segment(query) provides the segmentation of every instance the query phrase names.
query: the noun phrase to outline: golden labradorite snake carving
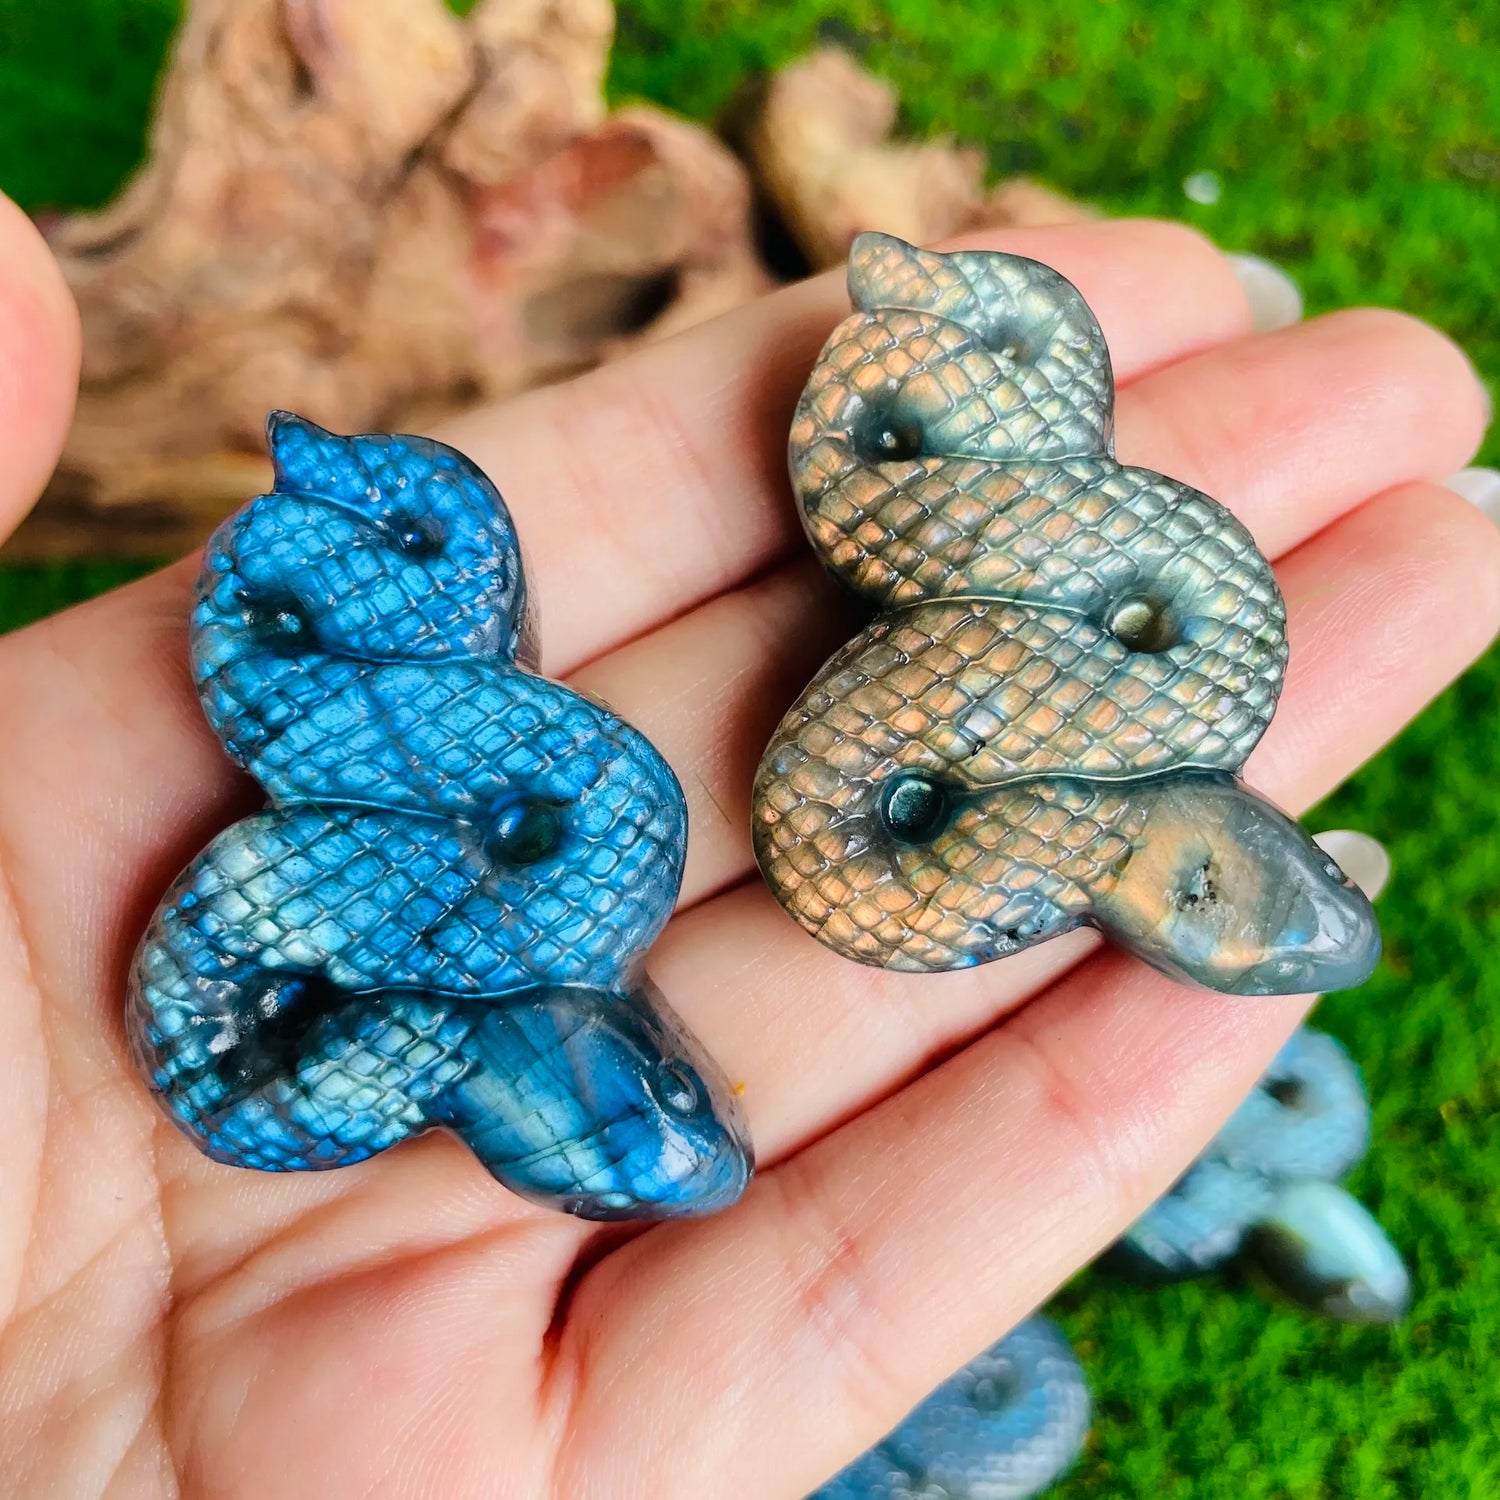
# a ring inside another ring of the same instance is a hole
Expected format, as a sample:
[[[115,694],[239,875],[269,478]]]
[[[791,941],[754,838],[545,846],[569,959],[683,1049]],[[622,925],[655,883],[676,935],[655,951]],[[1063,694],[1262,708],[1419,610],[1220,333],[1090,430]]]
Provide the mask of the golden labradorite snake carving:
[[[1206,494],[1113,457],[1113,382],[1105,339],[1081,294],[1053,269],[997,252],[929,253],[882,233],[856,240],[848,264],[853,313],[829,337],[800,400],[790,436],[790,469],[806,532],[831,574],[876,613],[866,628],[828,662],[783,720],[760,765],[753,825],[758,860],[775,895],[803,926],[838,952],[864,963],[909,971],[948,970],[993,960],[1081,925],[1092,924],[1162,971],[1225,992],[1264,994],[1338,989],[1364,981],[1380,955],[1370,903],[1303,830],[1236,778],[1273,715],[1287,661],[1284,600],[1248,531]]]

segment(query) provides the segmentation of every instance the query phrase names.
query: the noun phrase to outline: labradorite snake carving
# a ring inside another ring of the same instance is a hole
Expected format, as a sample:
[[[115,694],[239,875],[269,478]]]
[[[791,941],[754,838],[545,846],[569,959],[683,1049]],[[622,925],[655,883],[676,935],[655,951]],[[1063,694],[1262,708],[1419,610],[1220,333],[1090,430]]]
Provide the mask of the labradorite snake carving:
[[[1061,1330],[1046,1317],[1034,1315],[932,1392],[899,1426],[807,1500],[1009,1500],[1028,1500],[1050,1487],[1075,1461],[1087,1437],[1092,1405],[1082,1368]]]
[[[1379,956],[1378,932],[1368,901],[1296,823],[1247,789],[1237,776],[1273,715],[1287,662],[1284,601],[1250,534],[1220,504],[1182,483],[1114,459],[1112,370],[1101,330],[1077,289],[1051,268],[996,252],[931,253],[878,233],[858,238],[848,262],[853,313],[829,336],[795,411],[788,453],[805,530],[823,563],[875,616],[822,670],[782,722],[760,764],[754,828],[757,857],[774,894],[803,926],[846,957],[899,970],[943,970],[986,962],[1089,923],[1164,971],[1226,992],[1273,993],[1334,989],[1362,982]]]
[[[1107,1257],[1112,1266],[1137,1279],[1160,1283],[1200,1275],[1244,1254],[1284,1294],[1310,1311],[1347,1322],[1392,1322],[1404,1316],[1411,1302],[1411,1280],[1399,1252],[1371,1213],[1340,1182],[1363,1159],[1371,1141],[1371,1111],[1358,1067],[1334,1037],[1303,1027],[1287,1042],[1250,1095],[1178,1182],[1128,1230]]]
[[[435,1125],[455,1131],[502,1183],[533,1200],[592,1218],[659,1217],[710,1211],[737,1198],[752,1168],[743,1122],[727,1082],[642,978],[641,959],[669,916],[680,884],[687,821],[681,787],[655,748],[601,705],[534,674],[535,644],[516,532],[498,492],[467,458],[429,439],[384,435],[343,438],[281,412],[268,422],[276,485],[223,525],[208,545],[191,624],[192,672],[210,724],[232,757],[264,787],[269,805],[218,835],[167,892],[136,955],[128,1001],[128,1035],[152,1086],[174,1121],[214,1160],[275,1171],[346,1166]]]

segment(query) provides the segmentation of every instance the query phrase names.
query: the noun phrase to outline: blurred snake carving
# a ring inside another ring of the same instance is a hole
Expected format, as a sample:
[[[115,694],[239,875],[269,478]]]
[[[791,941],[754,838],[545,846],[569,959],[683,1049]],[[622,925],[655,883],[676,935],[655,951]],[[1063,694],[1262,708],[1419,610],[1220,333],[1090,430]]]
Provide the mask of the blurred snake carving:
[[[1254,1090],[1182,1178],[1133,1225],[1109,1253],[1109,1264],[1142,1281],[1163,1282],[1201,1275],[1241,1255],[1287,1297],[1314,1312],[1346,1322],[1377,1323],[1398,1321],[1410,1309],[1411,1279],[1399,1252],[1371,1213],[1340,1182],[1365,1156],[1371,1137],[1371,1112],[1359,1069],[1335,1038],[1305,1027],[1292,1036]]]
[[[192,620],[192,671],[210,724],[232,757],[266,789],[269,805],[218,835],[167,892],[136,955],[128,1001],[128,1035],[152,1088],[173,1120],[214,1160],[271,1171],[344,1167],[435,1125],[456,1132],[500,1182],[532,1200],[590,1218],[664,1217],[713,1211],[737,1198],[752,1168],[736,1098],[717,1069],[644,981],[640,963],[677,899],[687,819],[681,788],[656,749],[604,707],[538,675],[517,534],[498,492],[467,458],[429,439],[384,435],[343,438],[282,412],[268,422],[276,484],[222,526],[209,543]]]
[[[1361,983],[1380,956],[1370,903],[1296,823],[1246,788],[1237,776],[1273,715],[1286,667],[1285,606],[1269,567],[1244,527],[1206,494],[1113,457],[1113,379],[1103,335],[1080,293],[1053,269],[998,252],[931,253],[884,234],[863,234],[849,256],[852,313],[827,340],[795,412],[788,456],[806,534],[827,568],[875,617],[817,676],[777,729],[757,776],[754,834],[758,861],[775,895],[803,927],[847,958],[902,971],[939,971],[987,962],[1088,923],[1166,973],[1225,992],[1260,994],[1329,990]]]

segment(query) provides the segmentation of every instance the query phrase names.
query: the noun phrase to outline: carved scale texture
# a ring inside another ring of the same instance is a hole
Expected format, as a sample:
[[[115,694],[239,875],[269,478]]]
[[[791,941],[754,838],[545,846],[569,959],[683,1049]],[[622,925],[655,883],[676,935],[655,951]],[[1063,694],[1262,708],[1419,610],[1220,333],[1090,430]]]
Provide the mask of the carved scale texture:
[[[850,257],[850,290],[857,310],[832,333],[805,388],[790,431],[790,469],[807,533],[829,570],[877,614],[870,625],[830,661],[785,718],[764,757],[757,786],[756,853],[773,892],[805,927],[849,958],[914,971],[959,967],[1001,956],[1087,920],[1092,922],[1145,835],[1150,798],[1125,789],[1187,772],[1220,786],[1239,770],[1271,720],[1286,668],[1285,607],[1271,572],[1247,531],[1216,501],[1170,478],[1116,462],[1111,447],[1113,388],[1105,342],[1083,298],[1052,269],[996,253],[931,254],[885,235],[861,235]],[[937,789],[948,811],[929,830],[902,837],[881,802],[899,780],[915,777]],[[1234,815],[1255,820],[1250,794],[1238,789]]]
[[[679,784],[650,743],[603,707],[527,670],[536,656],[517,537],[498,493],[464,457],[428,439],[380,435],[343,439],[283,413],[269,424],[277,486],[226,523],[209,543],[191,634],[195,677],[208,719],[232,756],[266,788],[270,805],[217,837],[166,894],[137,953],[128,1011],[131,1042],[169,1114],[215,1160],[275,1170],[344,1166],[436,1124],[457,1130],[498,1178],[526,1196],[593,1217],[658,1216],[718,1208],[742,1190],[751,1166],[739,1114],[721,1075],[639,979],[639,962],[669,916],[680,882],[687,816]]]

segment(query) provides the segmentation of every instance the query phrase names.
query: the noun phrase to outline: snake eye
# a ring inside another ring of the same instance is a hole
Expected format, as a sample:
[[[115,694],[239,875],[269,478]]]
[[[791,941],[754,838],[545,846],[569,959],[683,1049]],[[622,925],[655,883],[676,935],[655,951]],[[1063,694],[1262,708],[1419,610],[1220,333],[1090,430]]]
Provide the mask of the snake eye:
[[[294,596],[288,594],[251,597],[243,600],[245,624],[259,636],[287,644],[294,644],[308,640],[312,634],[312,619],[306,607]]]
[[[868,404],[856,424],[853,433],[855,449],[860,459],[867,463],[894,462],[916,458],[922,454],[923,436],[920,423],[896,410],[894,401],[879,401]]]
[[[441,552],[445,539],[443,528],[437,520],[431,517],[408,514],[399,514],[391,518],[389,525],[396,545],[401,552],[411,557],[432,557]]]
[[[665,1061],[657,1066],[652,1084],[653,1091],[665,1109],[681,1118],[690,1116],[698,1109],[699,1099],[698,1088],[691,1074],[684,1065],[672,1061]]]
[[[1163,652],[1178,644],[1181,638],[1180,628],[1170,608],[1164,603],[1143,595],[1134,595],[1118,601],[1107,620],[1108,631],[1129,650],[1151,654]]]
[[[1302,1080],[1294,1078],[1278,1078],[1262,1086],[1264,1090],[1275,1102],[1284,1107],[1295,1110],[1304,1107],[1307,1097],[1307,1090]]]
[[[881,814],[891,835],[902,843],[921,844],[929,842],[939,834],[947,824],[949,813],[949,797],[942,786],[922,775],[908,774],[895,778],[882,799]]]
[[[506,863],[521,865],[535,863],[555,851],[561,841],[562,825],[560,809],[555,805],[540,801],[522,801],[511,804],[500,810],[495,822],[492,843],[496,855]]]

